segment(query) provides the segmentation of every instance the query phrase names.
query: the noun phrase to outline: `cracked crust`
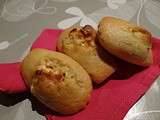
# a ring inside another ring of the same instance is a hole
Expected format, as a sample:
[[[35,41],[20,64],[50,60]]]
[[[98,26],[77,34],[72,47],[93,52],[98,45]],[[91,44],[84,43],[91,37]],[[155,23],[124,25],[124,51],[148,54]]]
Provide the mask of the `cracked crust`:
[[[77,112],[85,107],[90,97],[91,89],[92,91],[92,86],[90,78],[87,73],[79,64],[69,57],[61,53],[51,51],[42,49],[35,49],[31,51],[31,52],[23,61],[21,67],[22,74],[24,78],[24,79],[29,87],[32,94],[43,103],[47,106],[55,111],[56,111],[63,114],[72,114]]]
[[[103,82],[105,79],[115,72],[115,68],[113,64],[114,64],[113,59],[105,52],[103,52],[102,48],[96,44],[96,31],[89,25],[85,25],[87,26],[81,27],[77,26],[64,30],[60,36],[58,43],[58,50],[68,55],[81,64],[91,77],[92,78],[94,82],[99,83]],[[106,57],[104,60],[104,56]]]
[[[152,53],[151,46],[152,48],[151,41],[151,33],[144,29],[135,25],[124,20],[112,17],[104,17],[100,22],[98,28],[98,37],[101,44],[107,51],[116,56],[128,62],[139,65],[144,66],[149,66],[151,63],[152,65]]]

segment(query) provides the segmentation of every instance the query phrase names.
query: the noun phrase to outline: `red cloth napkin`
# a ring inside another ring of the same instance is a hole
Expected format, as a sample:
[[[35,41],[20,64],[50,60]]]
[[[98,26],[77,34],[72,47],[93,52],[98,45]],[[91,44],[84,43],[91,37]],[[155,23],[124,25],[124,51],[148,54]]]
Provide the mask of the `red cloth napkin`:
[[[154,61],[153,65],[147,68],[144,68],[124,62],[125,61],[118,60],[118,69],[116,73],[110,77],[110,78],[100,85],[94,85],[94,89],[92,93],[92,96],[88,105],[85,109],[78,113],[77,114],[65,116],[66,115],[59,115],[52,113],[52,114],[42,110],[44,114],[48,120],[122,120],[127,112],[142,95],[144,95],[151,85],[155,80],[160,73],[160,41],[156,38],[152,38],[153,48]],[[0,90],[4,92],[11,93],[16,93],[25,91],[26,89],[25,85],[20,73],[19,69],[20,63],[10,63],[8,64],[0,64],[0,71],[1,75],[0,80]],[[56,50],[56,43],[61,32],[61,30],[55,30],[47,29],[46,31],[45,29],[33,44],[31,49],[38,48],[43,48],[52,50]]]

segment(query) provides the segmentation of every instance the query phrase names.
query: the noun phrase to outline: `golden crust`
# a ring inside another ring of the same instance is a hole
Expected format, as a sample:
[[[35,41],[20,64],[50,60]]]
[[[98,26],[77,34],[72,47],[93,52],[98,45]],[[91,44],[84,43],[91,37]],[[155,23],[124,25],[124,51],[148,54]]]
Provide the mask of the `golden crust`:
[[[72,114],[77,112],[85,107],[90,97],[91,92],[92,88],[92,84],[90,78],[87,73],[79,64],[69,57],[61,53],[51,51],[43,49],[35,49],[30,52],[30,53],[23,61],[21,65],[21,71],[24,78],[31,91],[32,94],[43,103],[47,106],[55,111],[56,111],[63,114]]]
[[[128,62],[139,65],[144,66],[149,66],[151,63],[152,65],[152,55],[151,46],[152,48],[151,41],[151,33],[144,29],[135,25],[124,20],[112,17],[104,17],[100,22],[98,28],[98,38],[101,44],[107,51],[116,56]]]
[[[96,83],[100,83],[102,82],[113,73],[115,72],[115,68],[109,63],[100,57],[101,56],[105,56],[109,59],[113,59],[106,53],[100,54],[103,52],[99,52],[99,51],[103,51],[100,46],[97,46],[96,41],[96,32],[91,26],[87,25],[83,27],[81,27],[77,26],[66,29],[60,36],[58,43],[58,50],[70,56],[84,67],[84,69],[88,72],[91,77]],[[113,60],[109,60],[111,61]]]

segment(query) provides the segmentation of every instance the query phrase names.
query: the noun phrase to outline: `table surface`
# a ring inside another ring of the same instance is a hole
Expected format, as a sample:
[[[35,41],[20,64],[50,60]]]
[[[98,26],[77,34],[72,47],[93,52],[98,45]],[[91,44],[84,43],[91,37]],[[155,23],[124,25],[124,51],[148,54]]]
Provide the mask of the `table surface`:
[[[29,49],[32,43],[42,30],[46,28],[58,28],[63,29],[71,26],[75,24],[85,25],[86,24],[90,24],[96,28],[99,20],[105,16],[114,16],[122,18],[133,22],[138,25],[142,26],[147,29],[151,31],[153,35],[159,37],[160,35],[160,0],[0,0],[0,62],[2,63],[20,61],[25,56]],[[25,97],[21,94],[9,96],[2,93],[0,93],[0,119],[3,120],[41,120],[45,119],[45,117],[36,112],[31,104],[30,100]],[[160,76],[154,83],[144,96],[131,108],[124,119],[125,120],[160,120]],[[27,92],[25,96],[28,96]]]

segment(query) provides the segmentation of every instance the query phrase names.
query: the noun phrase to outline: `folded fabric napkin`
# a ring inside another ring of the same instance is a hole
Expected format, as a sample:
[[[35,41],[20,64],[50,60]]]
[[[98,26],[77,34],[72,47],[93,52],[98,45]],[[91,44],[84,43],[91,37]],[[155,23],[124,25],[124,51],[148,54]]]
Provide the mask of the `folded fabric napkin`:
[[[92,96],[88,105],[85,109],[78,113],[77,114],[65,116],[47,112],[42,110],[44,115],[46,115],[47,120],[122,120],[128,111],[141,96],[145,94],[145,93],[160,74],[160,41],[156,38],[152,38],[154,63],[150,67],[144,68],[124,62],[125,61],[118,60],[118,69],[116,73],[109,78],[106,82],[101,84],[102,85],[94,85],[94,89],[92,93]],[[8,93],[14,93],[23,92],[27,90],[19,69],[20,65],[20,63],[11,63],[7,64],[0,64],[0,74],[1,72],[0,81],[0,91],[2,91]],[[33,44],[31,49],[38,48],[43,48],[51,50],[56,50],[56,43],[61,32],[61,30],[57,30],[45,29]]]

